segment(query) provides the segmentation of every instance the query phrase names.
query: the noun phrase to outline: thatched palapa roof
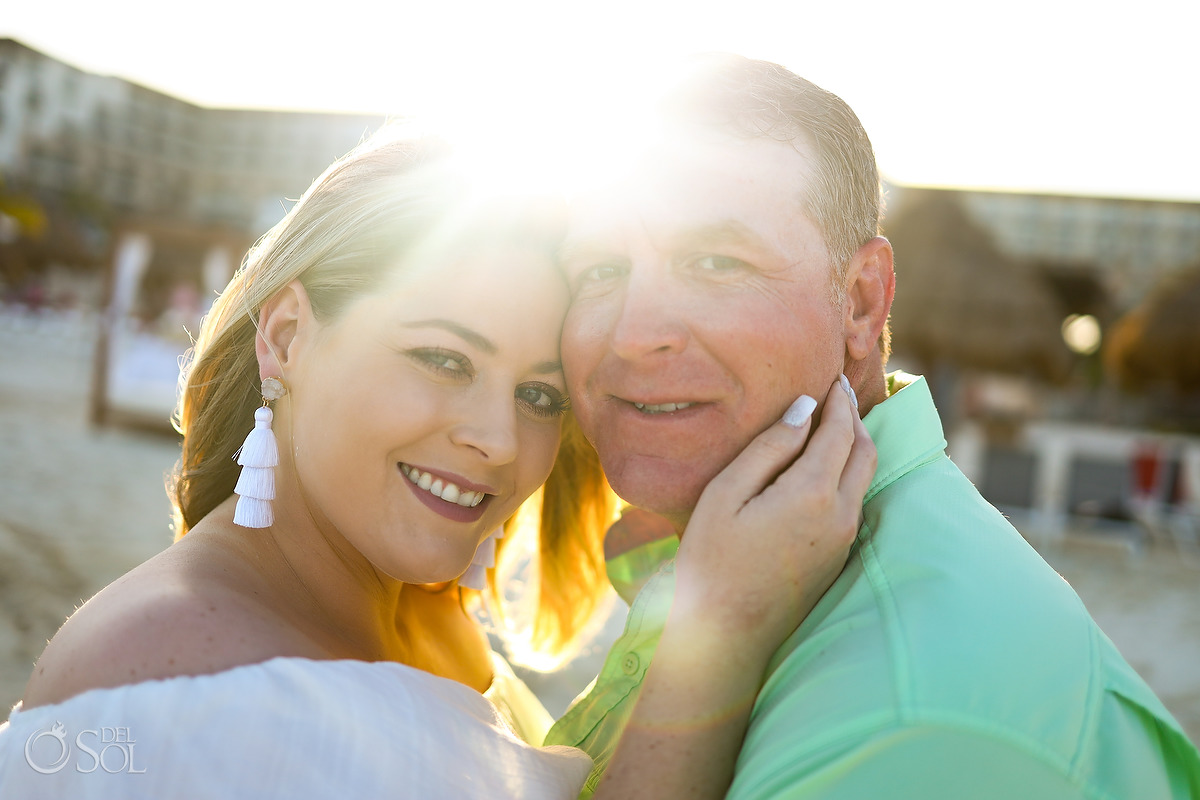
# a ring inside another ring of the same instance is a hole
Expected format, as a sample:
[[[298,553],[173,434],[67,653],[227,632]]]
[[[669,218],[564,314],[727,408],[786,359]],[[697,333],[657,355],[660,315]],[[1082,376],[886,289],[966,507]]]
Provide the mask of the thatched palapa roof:
[[[1034,374],[1054,381],[1066,377],[1073,359],[1061,336],[1062,313],[1050,283],[1032,266],[1007,257],[995,246],[987,232],[974,222],[951,192],[909,190],[910,196],[895,218],[888,222],[886,233],[895,247],[897,286],[892,316],[893,350],[929,365],[949,362],[960,367],[1019,374]]]
[[[1103,352],[1106,367],[1117,377],[1123,388],[1135,392],[1150,392],[1164,387],[1179,394],[1200,393],[1200,267],[1195,267],[1156,287],[1143,302],[1119,319],[1111,330]]]

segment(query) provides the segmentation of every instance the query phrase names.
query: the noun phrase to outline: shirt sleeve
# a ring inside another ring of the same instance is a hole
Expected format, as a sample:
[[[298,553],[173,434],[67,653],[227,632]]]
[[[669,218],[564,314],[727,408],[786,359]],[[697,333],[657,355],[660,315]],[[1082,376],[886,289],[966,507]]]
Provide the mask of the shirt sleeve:
[[[990,734],[954,726],[918,725],[889,730],[854,743],[842,752],[819,757],[772,758],[768,761],[751,757],[746,770],[740,765],[729,795],[730,800],[802,800],[857,800],[870,797],[917,798],[924,800],[958,800],[967,796],[975,800],[1063,800],[1092,797],[1080,783],[1069,777],[1069,765],[1056,763],[1019,744]]]

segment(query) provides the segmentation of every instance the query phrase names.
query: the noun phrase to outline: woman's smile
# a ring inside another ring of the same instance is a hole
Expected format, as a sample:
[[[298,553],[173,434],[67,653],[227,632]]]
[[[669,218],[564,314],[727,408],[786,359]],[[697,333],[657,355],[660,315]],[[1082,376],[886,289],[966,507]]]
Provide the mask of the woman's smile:
[[[443,517],[457,522],[472,523],[481,519],[487,510],[494,495],[482,494],[470,492],[477,497],[473,505],[460,505],[461,495],[458,500],[450,500],[445,496],[456,489],[455,484],[444,484],[439,480],[433,481],[429,488],[422,488],[420,484],[413,481],[413,477],[418,471],[410,469],[405,482],[416,497],[426,506]],[[433,489],[442,484],[442,494],[435,494]],[[420,473],[423,480],[430,478],[429,473]],[[407,466],[402,464],[401,471]]]
[[[486,491],[473,491],[462,488],[459,484],[435,475],[431,472],[426,472],[402,462],[399,466],[402,473],[415,485],[424,490],[449,503],[453,503],[465,507],[475,507],[488,495]]]

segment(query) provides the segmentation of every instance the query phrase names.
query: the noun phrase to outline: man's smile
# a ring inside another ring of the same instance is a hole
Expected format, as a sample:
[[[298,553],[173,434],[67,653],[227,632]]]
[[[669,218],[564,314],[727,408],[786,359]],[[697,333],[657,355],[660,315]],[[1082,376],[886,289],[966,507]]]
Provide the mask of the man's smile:
[[[695,403],[689,402],[670,402],[658,404],[648,404],[637,402],[632,403],[638,410],[648,414],[655,414],[675,412],[692,406]]]

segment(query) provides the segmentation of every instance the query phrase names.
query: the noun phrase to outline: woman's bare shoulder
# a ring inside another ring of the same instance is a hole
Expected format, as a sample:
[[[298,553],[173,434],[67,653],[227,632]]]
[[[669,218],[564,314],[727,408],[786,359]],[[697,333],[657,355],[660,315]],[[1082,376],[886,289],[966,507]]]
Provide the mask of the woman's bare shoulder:
[[[305,643],[254,600],[254,595],[219,577],[219,572],[172,547],[105,587],[70,616],[49,643],[34,668],[23,697],[24,709],[60,702],[89,689],[106,688],[169,677],[210,674],[244,664],[257,663],[279,655],[307,655]]]

